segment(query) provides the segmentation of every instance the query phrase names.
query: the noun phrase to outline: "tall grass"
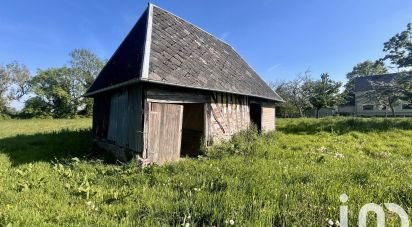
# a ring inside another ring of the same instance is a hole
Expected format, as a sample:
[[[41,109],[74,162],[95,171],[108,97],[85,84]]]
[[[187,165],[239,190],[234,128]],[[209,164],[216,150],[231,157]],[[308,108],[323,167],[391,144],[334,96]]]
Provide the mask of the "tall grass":
[[[136,168],[135,162],[122,166],[111,165],[82,157],[90,148],[90,138],[87,131],[81,130],[85,125],[80,118],[69,127],[78,129],[61,131],[61,124],[49,119],[33,123],[14,121],[16,132],[11,129],[4,131],[4,125],[0,122],[0,173],[0,225],[61,225],[146,226],[173,225],[256,226],[326,226],[329,219],[336,221],[339,217],[340,195],[344,193],[348,195],[349,216],[351,225],[357,225],[357,213],[363,204],[372,202],[380,204],[387,202],[397,203],[410,213],[412,205],[412,162],[411,157],[412,139],[411,121],[406,119],[370,119],[364,120],[342,119],[312,119],[278,120],[278,131],[260,136],[255,132],[244,132],[234,137],[231,141],[212,147],[201,157],[194,159],[185,159],[181,162],[164,166],[152,166],[143,170]],[[23,137],[17,135],[24,126],[19,124],[31,124],[40,130],[33,129]],[[387,213],[387,223],[394,225],[398,222],[395,215]],[[47,134],[40,134],[44,128],[50,129]],[[51,125],[58,131],[52,133]]]

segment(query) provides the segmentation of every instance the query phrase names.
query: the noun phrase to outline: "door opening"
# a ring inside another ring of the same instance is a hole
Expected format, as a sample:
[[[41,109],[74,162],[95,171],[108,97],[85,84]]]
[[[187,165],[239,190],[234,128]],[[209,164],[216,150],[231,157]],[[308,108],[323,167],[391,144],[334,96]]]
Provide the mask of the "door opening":
[[[198,103],[190,104],[183,104],[183,112],[182,133],[181,152],[181,156],[185,156],[194,157],[198,156],[200,154],[200,150],[202,139],[204,136],[204,103]]]
[[[259,134],[261,131],[261,124],[262,110],[261,105],[255,103],[251,103],[250,106],[250,117],[251,123],[253,123],[257,127]]]

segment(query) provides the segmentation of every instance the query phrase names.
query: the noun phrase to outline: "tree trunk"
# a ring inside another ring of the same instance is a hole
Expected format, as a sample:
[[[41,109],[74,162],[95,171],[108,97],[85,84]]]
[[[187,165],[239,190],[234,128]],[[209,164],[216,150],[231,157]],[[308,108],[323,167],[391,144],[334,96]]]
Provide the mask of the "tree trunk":
[[[303,112],[301,108],[299,108],[299,113],[301,118],[305,117],[304,116]]]
[[[316,118],[319,118],[319,110],[321,110],[317,108],[316,111]]]
[[[391,107],[392,116],[395,117],[395,114],[394,107],[391,106],[390,109]]]

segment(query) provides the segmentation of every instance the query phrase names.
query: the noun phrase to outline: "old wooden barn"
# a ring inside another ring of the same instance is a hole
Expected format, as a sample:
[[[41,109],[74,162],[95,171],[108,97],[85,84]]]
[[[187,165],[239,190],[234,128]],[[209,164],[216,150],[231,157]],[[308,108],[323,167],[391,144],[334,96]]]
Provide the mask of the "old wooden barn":
[[[120,159],[127,159],[137,154],[144,160],[160,164],[177,160],[182,156],[196,156],[202,142],[208,144],[228,138],[235,133],[247,129],[253,122],[263,132],[275,130],[275,104],[282,100],[236,52],[232,47],[192,24],[150,3],[148,7],[108,62],[85,95],[94,98],[93,133],[97,145],[115,152]]]

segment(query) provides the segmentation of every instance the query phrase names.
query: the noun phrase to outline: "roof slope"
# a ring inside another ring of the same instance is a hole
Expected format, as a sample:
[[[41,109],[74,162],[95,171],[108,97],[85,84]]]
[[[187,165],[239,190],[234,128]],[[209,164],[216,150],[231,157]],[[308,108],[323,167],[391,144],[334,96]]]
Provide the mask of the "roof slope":
[[[143,56],[142,66],[140,71],[134,68],[134,76],[140,81],[158,83],[176,86],[186,87],[239,94],[263,98],[278,101],[283,101],[236,52],[232,47],[199,28],[172,14],[156,6],[149,4],[147,15],[147,31],[136,31],[137,24],[128,36],[134,36],[134,33],[146,34],[146,39],[144,43],[145,49]],[[142,45],[135,40],[131,40],[127,37],[124,42],[133,42],[133,45]],[[128,62],[141,63],[134,55]],[[96,81],[102,76],[107,74],[104,68]],[[116,54],[120,54],[120,47]],[[116,72],[111,71],[114,77]],[[105,87],[95,86],[101,89]]]
[[[111,87],[118,84],[138,78],[142,69],[143,58],[147,27],[148,10],[146,10],[113,55],[104,67],[87,92],[86,95]]]
[[[358,77],[354,79],[354,92],[360,92],[373,90],[373,88],[372,84],[381,82],[384,83],[389,83],[394,81],[394,79],[402,73],[393,73],[389,74],[375,75],[370,76]],[[412,73],[410,72],[405,72],[403,73],[410,74],[408,75],[408,79],[410,75],[411,77],[412,80]]]

